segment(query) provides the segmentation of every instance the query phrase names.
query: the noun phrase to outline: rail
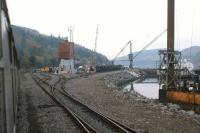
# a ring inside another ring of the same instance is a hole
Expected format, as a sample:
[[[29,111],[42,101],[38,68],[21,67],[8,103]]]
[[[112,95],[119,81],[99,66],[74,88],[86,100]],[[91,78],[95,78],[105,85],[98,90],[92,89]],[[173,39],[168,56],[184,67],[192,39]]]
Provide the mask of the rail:
[[[33,78],[36,82],[42,89],[45,93],[47,93],[50,98],[59,105],[71,115],[74,119],[78,125],[84,132],[91,133],[96,132],[94,133],[107,131],[109,132],[136,133],[137,131],[126,126],[117,121],[110,118],[92,109],[86,105],[82,103],[78,100],[66,92],[62,83],[60,88],[55,86],[60,84],[58,83],[63,80],[59,76],[59,80],[52,85],[50,85],[47,81],[40,78],[37,75],[33,74],[32,76]],[[68,80],[73,79],[73,77],[65,79]],[[48,90],[47,88],[48,86]],[[87,116],[87,120],[86,118]]]

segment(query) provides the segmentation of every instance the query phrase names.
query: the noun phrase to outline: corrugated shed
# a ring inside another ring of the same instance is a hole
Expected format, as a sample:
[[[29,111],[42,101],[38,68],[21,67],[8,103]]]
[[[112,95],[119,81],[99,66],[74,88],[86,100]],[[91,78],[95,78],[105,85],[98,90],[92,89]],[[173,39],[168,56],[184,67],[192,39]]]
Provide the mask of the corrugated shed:
[[[74,54],[74,44],[70,42],[64,41],[62,42],[60,42],[58,50],[58,54],[60,59],[69,59],[73,58]]]

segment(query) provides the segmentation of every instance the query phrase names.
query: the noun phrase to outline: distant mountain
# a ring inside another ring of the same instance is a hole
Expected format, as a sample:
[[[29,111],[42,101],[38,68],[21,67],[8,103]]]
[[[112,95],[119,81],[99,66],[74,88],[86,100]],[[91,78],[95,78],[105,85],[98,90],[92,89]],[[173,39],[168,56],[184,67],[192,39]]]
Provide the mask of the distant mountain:
[[[148,50],[144,51],[134,59],[133,64],[135,67],[146,68],[156,68],[156,67],[158,64],[160,59],[159,58],[158,51],[161,49],[151,49],[153,50]],[[191,61],[195,68],[198,68],[200,65],[200,46],[195,46],[188,48],[184,49],[181,51],[182,55],[182,59],[186,59]],[[126,66],[129,66],[129,61],[127,61],[128,57],[129,56],[123,56],[123,57],[116,58],[118,59],[113,63],[122,65]],[[139,52],[135,52],[134,51],[133,56],[137,54]]]
[[[154,68],[156,67],[156,63],[159,59],[158,53],[158,49],[151,49],[153,50],[148,50],[144,51],[133,60],[133,66],[143,68]],[[117,58],[115,62],[113,63],[117,64],[120,64],[125,66],[129,66],[128,56],[129,55]],[[133,52],[133,56],[134,56],[139,52]]]
[[[38,31],[31,29],[23,27],[16,26],[12,26],[13,29],[16,46],[21,65],[21,67],[26,68],[32,67],[53,66],[58,66],[59,61],[58,58],[58,46],[59,42],[63,40],[63,39],[64,38],[52,36],[54,35],[49,36],[41,34]],[[77,44],[75,44],[75,59],[76,63],[80,65],[83,64],[88,64],[91,62],[91,58],[94,54],[92,51]],[[96,60],[97,64],[108,64],[110,63],[106,56],[103,55],[99,53],[98,52],[96,56],[97,62]]]

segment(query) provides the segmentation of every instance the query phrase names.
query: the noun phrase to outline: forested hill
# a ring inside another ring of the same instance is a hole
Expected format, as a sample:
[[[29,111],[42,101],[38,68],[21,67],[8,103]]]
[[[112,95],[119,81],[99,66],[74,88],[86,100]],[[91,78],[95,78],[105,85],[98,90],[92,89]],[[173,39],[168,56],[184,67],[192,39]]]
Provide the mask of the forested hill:
[[[23,68],[35,67],[50,66],[57,66],[59,61],[58,60],[58,45],[61,40],[62,42],[62,37],[49,36],[41,34],[38,31],[31,29],[23,27],[16,26],[12,26],[13,29],[16,46],[22,69]],[[93,55],[92,51],[77,44],[75,44],[75,60],[77,64],[89,64]],[[108,64],[110,63],[107,58],[107,57],[99,53],[98,53],[96,57],[97,61],[96,60],[97,64]]]

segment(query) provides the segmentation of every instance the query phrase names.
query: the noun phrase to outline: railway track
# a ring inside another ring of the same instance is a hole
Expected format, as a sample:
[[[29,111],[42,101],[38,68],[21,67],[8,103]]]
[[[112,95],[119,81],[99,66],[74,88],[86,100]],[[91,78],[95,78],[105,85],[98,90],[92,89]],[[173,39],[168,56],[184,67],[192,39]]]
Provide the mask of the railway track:
[[[62,83],[60,87],[59,84],[62,80],[59,76],[59,79],[53,84],[49,84],[45,78],[43,79],[38,76],[34,74],[32,76],[33,78],[36,82],[51,99],[61,106],[67,113],[71,115],[77,124],[82,130],[84,132],[90,133],[109,132],[129,133],[136,133],[136,131],[106,116],[92,109],[78,100],[76,99],[65,91]],[[74,78],[69,78],[71,79],[66,79],[69,80]]]

